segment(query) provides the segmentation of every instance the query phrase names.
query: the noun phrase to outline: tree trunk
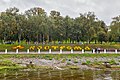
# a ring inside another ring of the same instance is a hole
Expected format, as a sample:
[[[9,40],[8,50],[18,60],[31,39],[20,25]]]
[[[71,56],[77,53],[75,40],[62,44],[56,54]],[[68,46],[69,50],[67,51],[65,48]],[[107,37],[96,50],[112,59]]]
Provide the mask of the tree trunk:
[[[5,35],[4,37],[3,44],[5,44],[6,39]]]
[[[45,44],[44,38],[44,34],[42,34],[42,43]]]
[[[90,44],[91,42],[89,39],[88,43]]]
[[[79,34],[75,35],[77,36],[77,42],[79,42]]]
[[[39,44],[39,34],[37,34],[37,41]]]
[[[40,42],[42,42],[42,34],[40,32]]]
[[[18,44],[22,43],[21,42],[21,34],[18,34]]]
[[[96,39],[95,41],[95,45],[97,43]]]
[[[50,37],[51,36],[47,35],[48,40],[48,44],[50,41]]]

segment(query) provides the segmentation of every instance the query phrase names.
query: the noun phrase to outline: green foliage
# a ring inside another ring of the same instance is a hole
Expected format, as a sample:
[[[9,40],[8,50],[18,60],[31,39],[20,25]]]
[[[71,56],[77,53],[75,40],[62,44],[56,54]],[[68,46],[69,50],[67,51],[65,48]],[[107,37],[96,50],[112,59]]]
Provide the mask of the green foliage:
[[[91,62],[87,60],[86,63],[88,66]]]
[[[0,20],[0,37],[1,41],[7,42],[8,41],[12,41],[16,43],[17,44],[29,44],[30,42],[43,43],[49,43],[53,41],[54,43],[58,44],[59,40],[60,41],[66,44],[71,42],[76,43],[81,41],[85,41],[89,43],[92,41],[98,41],[99,35],[98,37],[98,32],[106,32],[106,27],[104,22],[97,19],[96,14],[95,16],[94,12],[90,12],[82,14],[80,12],[80,15],[74,19],[68,16],[62,17],[64,16],[61,16],[60,12],[54,10],[50,12],[50,16],[49,14],[48,16],[44,9],[37,7],[32,8],[24,12],[24,14],[20,14],[18,8],[14,7],[15,8],[10,8],[6,10],[7,11],[1,13]]]
[[[33,64],[27,64],[27,68],[31,68],[31,69],[35,68],[35,65]]]
[[[76,60],[74,60],[74,63],[78,63],[78,61]]]
[[[67,65],[71,65],[71,63],[69,62],[67,62]]]
[[[119,28],[120,24],[120,16],[117,16],[113,18],[112,17],[113,21],[111,23],[109,30],[109,34],[108,32],[109,37],[109,41],[114,42],[112,41],[119,42],[120,42],[120,26]]]
[[[102,42],[101,43],[101,45],[104,40],[106,43],[107,39],[107,34],[104,32],[102,31],[98,33],[98,41]]]
[[[88,59],[87,61],[82,63],[82,65],[90,65],[91,63]]]
[[[16,65],[11,62],[12,61],[6,60],[1,60],[0,62],[0,66],[14,66]]]
[[[66,59],[64,57],[62,61],[61,62],[61,63],[65,63],[66,61]]]
[[[108,62],[112,65],[115,65],[116,64],[115,60],[112,60]]]
[[[101,61],[97,62],[99,61],[95,61],[91,64],[97,65],[101,65],[103,62]]]
[[[120,54],[104,54],[100,53],[102,54],[59,54],[61,55],[57,54],[0,54],[0,55],[3,59],[6,58],[27,58],[25,57],[30,58],[38,58],[45,59],[54,58],[58,60],[59,59],[64,58],[68,57],[67,58],[70,62],[72,58],[76,58],[77,56],[77,58],[88,57],[94,58],[95,56],[95,58],[104,57],[116,57],[120,56]]]

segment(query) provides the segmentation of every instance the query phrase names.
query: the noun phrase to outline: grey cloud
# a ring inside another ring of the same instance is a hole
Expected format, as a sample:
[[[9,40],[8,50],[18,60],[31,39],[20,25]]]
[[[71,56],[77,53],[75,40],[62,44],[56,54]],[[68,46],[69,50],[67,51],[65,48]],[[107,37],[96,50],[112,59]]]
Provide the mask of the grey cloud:
[[[52,10],[55,10],[60,11],[63,16],[68,15],[72,17],[76,17],[79,16],[79,13],[82,13],[90,11],[96,12],[95,13],[99,19],[104,20],[108,25],[110,22],[112,17],[119,15],[120,11],[120,4],[119,6],[120,0],[1,0],[0,3],[1,7],[0,5],[0,10],[3,11],[7,8],[11,7],[15,7],[14,6],[20,9],[20,11],[24,12],[22,11],[29,9],[33,7],[41,7],[47,11],[45,12],[49,12],[48,13]]]

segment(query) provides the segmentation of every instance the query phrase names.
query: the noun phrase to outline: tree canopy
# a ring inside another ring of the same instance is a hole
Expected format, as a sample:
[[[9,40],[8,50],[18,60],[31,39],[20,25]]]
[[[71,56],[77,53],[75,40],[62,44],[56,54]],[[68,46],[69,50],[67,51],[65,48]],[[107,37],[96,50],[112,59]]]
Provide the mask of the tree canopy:
[[[28,10],[23,13],[20,13],[18,8],[14,7],[12,8],[6,9],[6,11],[2,12],[1,11],[0,22],[0,40],[5,42],[6,41],[18,41],[20,44],[21,40],[26,40],[24,41],[29,42],[31,41],[40,43],[47,42],[57,41],[74,43],[74,41],[79,42],[89,42],[87,43],[94,42],[98,42],[102,43],[103,41],[106,42],[110,42],[114,41],[119,42],[120,40],[120,16],[114,17],[112,23],[111,21],[111,25],[109,27],[107,26],[106,25],[104,21],[98,19],[95,14],[94,12],[89,12],[82,14],[81,12],[79,16],[75,18],[71,18],[70,16],[66,15],[67,16],[62,16],[60,12],[54,10],[50,12],[50,15],[47,14],[44,9],[37,7],[32,8]],[[110,31],[107,30],[110,29]]]

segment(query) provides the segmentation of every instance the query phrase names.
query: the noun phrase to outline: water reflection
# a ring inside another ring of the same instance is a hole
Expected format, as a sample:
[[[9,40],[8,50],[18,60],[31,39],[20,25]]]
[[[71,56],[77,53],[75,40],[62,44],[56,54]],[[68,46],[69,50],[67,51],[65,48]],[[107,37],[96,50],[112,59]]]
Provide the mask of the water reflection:
[[[113,78],[111,76],[111,71],[105,71],[104,74],[104,79],[107,80],[113,80]]]
[[[100,70],[45,70],[39,69],[41,70],[26,71],[23,70],[19,71],[6,71],[3,73],[4,72],[0,72],[0,80],[120,80],[120,71],[110,71],[106,70],[108,71],[104,70],[106,71]]]
[[[94,71],[93,77],[94,75],[93,79],[96,80],[120,80],[120,71],[115,70],[117,71],[104,70],[106,71],[101,70],[103,71]]]

